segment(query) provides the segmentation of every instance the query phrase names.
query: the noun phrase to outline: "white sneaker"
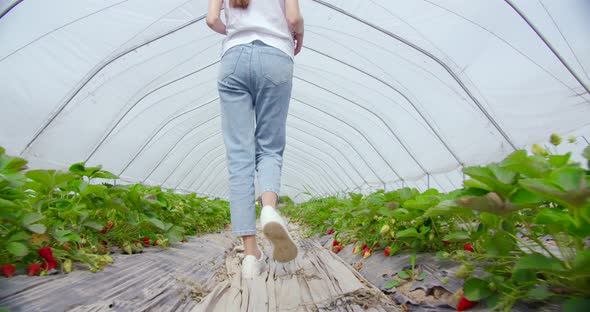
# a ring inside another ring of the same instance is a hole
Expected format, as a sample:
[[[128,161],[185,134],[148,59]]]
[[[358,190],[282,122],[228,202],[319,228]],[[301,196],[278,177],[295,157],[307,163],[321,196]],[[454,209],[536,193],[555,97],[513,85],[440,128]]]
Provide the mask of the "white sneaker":
[[[261,275],[262,271],[263,271],[265,262],[264,261],[264,254],[261,250],[260,258],[258,259],[253,255],[246,255],[242,261],[242,277],[245,279],[251,279]]]
[[[279,262],[287,262],[296,258],[298,252],[297,247],[287,229],[286,223],[284,220],[272,206],[268,205],[262,208],[260,217],[262,229],[263,232],[273,245],[273,259]]]

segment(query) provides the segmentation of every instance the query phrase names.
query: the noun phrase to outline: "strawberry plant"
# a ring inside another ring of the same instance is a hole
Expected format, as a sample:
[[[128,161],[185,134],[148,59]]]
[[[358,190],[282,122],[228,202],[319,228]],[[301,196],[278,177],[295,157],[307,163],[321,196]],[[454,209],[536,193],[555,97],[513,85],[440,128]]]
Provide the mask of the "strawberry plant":
[[[49,270],[60,269],[65,272],[71,271],[72,261],[78,261],[88,264],[90,271],[100,270],[113,261],[108,255],[112,246],[118,246],[127,253],[140,252],[145,247],[133,242],[143,237],[149,237],[150,245],[164,248],[183,240],[186,236],[220,229],[229,222],[229,207],[227,202],[198,197],[193,194],[182,195],[156,187],[150,187],[138,184],[132,185],[114,185],[107,183],[97,183],[98,179],[107,180],[118,178],[99,166],[89,167],[82,163],[73,164],[67,171],[53,170],[27,170],[25,159],[6,155],[4,149],[0,148],[0,233],[0,262],[16,266],[14,274],[37,274],[46,275]],[[42,270],[38,273],[35,264]],[[10,272],[8,265],[6,273]]]
[[[523,150],[517,150],[498,163],[464,168],[465,175],[469,177],[463,188],[446,194],[430,189],[422,193],[409,187],[389,192],[380,190],[368,195],[349,193],[347,198],[315,198],[298,205],[286,205],[285,212],[295,221],[299,221],[314,234],[333,233],[340,245],[354,244],[353,253],[368,257],[384,245],[383,256],[391,256],[398,252],[437,252],[440,258],[452,259],[462,264],[455,276],[464,280],[464,294],[459,305],[463,310],[480,301],[497,310],[507,311],[517,302],[549,301],[562,302],[565,310],[574,311],[588,302],[584,298],[590,298],[590,173],[590,146],[582,154],[588,161],[587,167],[571,161],[571,154],[555,155],[548,148],[535,144],[531,155]],[[415,278],[415,272],[404,270],[397,273],[397,277],[386,284],[385,288],[397,287],[404,281]],[[560,137],[552,135],[550,141],[554,146],[563,143]]]

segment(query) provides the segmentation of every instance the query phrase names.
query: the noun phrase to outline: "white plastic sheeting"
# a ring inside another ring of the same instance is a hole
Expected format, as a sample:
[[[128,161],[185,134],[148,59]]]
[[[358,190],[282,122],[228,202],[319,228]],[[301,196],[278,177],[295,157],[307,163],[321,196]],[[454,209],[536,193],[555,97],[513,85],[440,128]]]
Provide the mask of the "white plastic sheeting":
[[[380,188],[392,189],[403,186],[434,187],[447,191],[462,186],[461,167],[495,161],[516,149],[547,139],[549,133],[572,134],[588,139],[590,118],[590,3],[586,0],[415,0],[300,0],[306,24],[305,49],[296,59],[281,190],[298,201],[308,198],[296,195],[307,189],[315,196],[347,191],[368,193]],[[0,19],[0,144],[10,153],[27,158],[33,168],[62,168],[79,161],[102,165],[128,182],[137,182],[227,199],[227,171],[221,133],[216,78],[222,37],[212,32],[205,23],[207,0],[28,0],[20,2],[2,0],[1,10],[17,4]]]

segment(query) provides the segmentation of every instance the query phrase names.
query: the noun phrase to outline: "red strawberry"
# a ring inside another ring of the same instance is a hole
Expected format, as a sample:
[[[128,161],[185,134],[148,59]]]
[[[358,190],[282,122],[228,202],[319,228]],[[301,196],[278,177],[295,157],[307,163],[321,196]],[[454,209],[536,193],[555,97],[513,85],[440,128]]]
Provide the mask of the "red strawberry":
[[[368,247],[367,244],[363,244],[361,248],[364,250]]]
[[[380,244],[378,242],[374,244],[373,248],[380,248]]]
[[[108,221],[108,225],[107,223],[108,229],[112,229],[114,225],[113,221]]]
[[[63,247],[64,250],[68,250],[69,252],[71,249],[72,248],[68,245],[70,244],[64,243],[62,247]]]
[[[336,253],[340,252],[343,248],[341,245],[336,245],[338,246],[333,246],[332,249],[333,252]]]
[[[40,248],[38,252],[41,257],[47,261],[55,261],[54,256],[53,258],[51,247],[47,246],[43,246],[45,247]]]
[[[145,245],[146,247],[151,245],[151,242],[149,238],[148,237],[144,237],[143,240],[144,247]]]
[[[40,267],[42,268],[40,269],[46,270],[48,271],[57,267],[57,262],[54,260],[50,260],[52,261],[43,262]]]
[[[463,249],[471,252],[474,252],[473,246],[470,244],[468,243],[464,245]]]
[[[104,246],[106,246],[108,244],[107,241],[100,239],[99,242]]]
[[[27,275],[32,276],[33,276],[37,275],[40,271],[40,265],[37,263],[32,263],[28,265],[26,269]]]
[[[334,233],[334,229],[332,228],[331,228],[327,231],[327,235],[330,235]]]
[[[470,301],[462,295],[459,302],[457,306],[457,311],[462,311],[468,309],[472,307],[477,303],[475,302]]]
[[[9,277],[13,276],[14,273],[16,268],[14,265],[10,264],[5,264],[0,268],[2,272],[5,277]]]
[[[153,241],[153,246],[158,246],[158,241],[156,240]]]
[[[443,239],[443,243],[448,246],[451,245],[451,242],[447,241],[444,241]]]
[[[107,229],[108,228],[104,227],[100,230],[100,233],[105,234],[107,233]]]
[[[386,257],[390,256],[391,252],[391,247],[387,246],[384,251],[384,256]]]
[[[341,243],[336,240],[334,240],[332,244],[332,246],[337,246]]]

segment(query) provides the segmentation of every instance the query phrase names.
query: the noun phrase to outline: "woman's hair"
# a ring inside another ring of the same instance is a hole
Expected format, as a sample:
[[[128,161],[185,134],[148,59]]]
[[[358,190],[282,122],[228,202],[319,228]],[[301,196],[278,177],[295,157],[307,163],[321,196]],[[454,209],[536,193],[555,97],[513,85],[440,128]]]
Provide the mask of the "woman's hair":
[[[230,6],[235,8],[236,7],[242,8],[245,9],[248,7],[250,1],[248,0],[230,0]]]

